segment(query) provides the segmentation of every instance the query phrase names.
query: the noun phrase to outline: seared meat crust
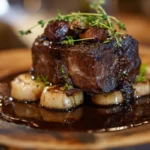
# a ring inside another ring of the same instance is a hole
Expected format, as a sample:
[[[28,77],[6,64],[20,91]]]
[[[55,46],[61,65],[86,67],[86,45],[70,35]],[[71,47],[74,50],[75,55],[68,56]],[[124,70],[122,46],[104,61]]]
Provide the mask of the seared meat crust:
[[[84,90],[86,92],[93,94],[104,92],[110,92],[124,86],[124,79],[128,79],[128,82],[135,82],[136,77],[139,72],[139,68],[141,63],[138,53],[138,42],[130,36],[126,35],[123,39],[122,47],[116,47],[113,39],[110,43],[104,44],[99,41],[95,42],[94,41],[82,42],[77,43],[73,46],[66,46],[54,44],[48,39],[44,36],[37,38],[33,45],[32,50],[33,64],[34,72],[36,76],[41,75],[47,77],[50,82],[54,84],[63,84],[66,80],[66,76],[72,85],[73,84],[74,86]],[[62,73],[62,66],[64,68],[66,75],[64,78],[64,73]]]

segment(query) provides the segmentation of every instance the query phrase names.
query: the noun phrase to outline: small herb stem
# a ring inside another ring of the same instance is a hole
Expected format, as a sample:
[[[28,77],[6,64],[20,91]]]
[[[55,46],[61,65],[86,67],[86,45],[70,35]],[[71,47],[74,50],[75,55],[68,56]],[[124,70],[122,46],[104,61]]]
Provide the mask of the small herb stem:
[[[73,41],[75,42],[81,41],[92,40],[96,38],[94,38],[85,38],[83,39],[79,39]]]
[[[31,30],[39,25],[40,24],[37,24],[35,25],[28,29]]]
[[[111,23],[110,16],[108,16],[106,12],[103,8],[104,7],[99,6],[100,11],[105,15],[107,16],[107,20],[109,24],[110,27],[112,27]]]
[[[31,30],[40,25],[41,24],[37,24],[35,25],[28,29]],[[52,21],[56,19],[54,18],[51,19],[44,22],[47,23]]]
[[[103,13],[104,15],[108,15],[107,14],[104,9],[100,6],[99,7],[100,11],[97,12],[99,13]]]
[[[69,16],[69,17],[78,15],[81,16],[97,16],[102,17],[102,14],[92,13],[72,13],[71,15],[67,15],[65,16]]]
[[[101,23],[100,24],[107,29],[111,28],[105,24]]]
[[[119,20],[118,19],[112,16],[109,16],[109,18],[117,22],[118,24]]]
[[[108,15],[107,19],[110,27],[112,27],[112,25],[109,17]]]
[[[116,40],[117,45],[120,46],[121,46],[120,42],[116,34],[114,36]]]
[[[74,39],[71,37],[67,37],[67,40],[62,41],[61,44],[74,45],[75,42],[85,41],[90,40],[94,40],[96,38],[88,38],[78,39]]]

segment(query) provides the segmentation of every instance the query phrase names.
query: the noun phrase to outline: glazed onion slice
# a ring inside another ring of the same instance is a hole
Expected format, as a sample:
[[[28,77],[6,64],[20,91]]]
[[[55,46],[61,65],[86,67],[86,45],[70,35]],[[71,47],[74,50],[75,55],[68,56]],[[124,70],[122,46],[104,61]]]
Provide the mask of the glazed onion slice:
[[[123,99],[122,93],[119,91],[115,91],[110,93],[105,93],[92,96],[92,101],[94,104],[101,105],[114,105],[118,104],[123,103],[124,100]]]
[[[134,91],[135,89],[134,93],[134,97],[137,98],[142,97],[142,96],[150,94],[150,81],[148,80],[144,82],[139,82],[134,84],[133,87]]]
[[[46,85],[42,82],[38,82],[32,79],[30,74],[22,74],[18,76],[11,82],[11,96],[16,99],[20,101],[35,101],[39,99],[40,99],[41,94],[45,86]]]
[[[78,91],[74,92],[71,96],[68,96],[64,90],[61,90],[61,88],[57,86],[47,86],[49,87],[45,87],[42,93],[40,101],[40,104],[44,107],[52,109],[60,109],[58,110],[63,109],[61,110],[67,109],[65,110],[70,109],[76,107],[82,104],[84,99],[83,94],[83,92],[82,91]]]
[[[110,93],[105,93],[92,96],[92,101],[94,104],[101,105],[105,105],[103,106],[110,105],[115,105],[123,103],[124,100],[121,92],[119,91],[115,91]],[[134,94],[134,98],[138,98],[142,96],[150,94],[150,82],[148,81],[144,81],[146,82],[141,82],[133,84]]]

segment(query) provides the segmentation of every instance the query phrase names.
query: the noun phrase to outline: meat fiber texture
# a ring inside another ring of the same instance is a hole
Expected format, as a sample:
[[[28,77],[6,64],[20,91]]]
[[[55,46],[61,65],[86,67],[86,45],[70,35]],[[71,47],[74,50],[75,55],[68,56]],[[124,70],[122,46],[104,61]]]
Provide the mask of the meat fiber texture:
[[[121,86],[122,80],[126,78],[130,82],[134,83],[137,76],[139,72],[139,68],[141,63],[138,52],[138,42],[130,36],[126,35],[127,36],[123,37],[122,47],[115,47],[116,42],[113,39],[110,43],[104,44],[100,42],[81,42],[77,43],[73,46],[55,45],[51,42],[44,36],[38,37],[35,41],[32,48],[33,66],[35,76],[41,76],[47,77],[48,81],[54,84],[63,84],[67,81],[75,87],[79,88],[88,93],[95,94],[101,93],[103,92],[107,93],[113,91],[117,89]]]

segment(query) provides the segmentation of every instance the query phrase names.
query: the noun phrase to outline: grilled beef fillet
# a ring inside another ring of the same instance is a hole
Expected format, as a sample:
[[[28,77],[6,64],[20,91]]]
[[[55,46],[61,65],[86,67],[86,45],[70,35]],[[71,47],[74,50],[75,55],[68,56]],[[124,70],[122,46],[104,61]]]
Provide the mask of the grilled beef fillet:
[[[123,40],[122,47],[116,47],[116,41],[112,39],[109,43],[105,44],[102,43],[101,39],[105,39],[106,33],[100,32],[103,35],[97,35],[99,40],[93,41],[79,42],[72,46],[66,45],[57,44],[55,40],[51,41],[46,35],[48,34],[48,29],[46,29],[46,33],[36,39],[33,45],[32,49],[33,65],[35,77],[41,75],[45,77],[53,84],[63,84],[66,82],[68,82],[74,86],[79,88],[89,93],[93,94],[97,94],[103,92],[110,92],[117,89],[124,89],[123,92],[128,93],[132,96],[131,88],[130,84],[135,82],[136,76],[138,75],[141,62],[138,53],[138,42],[130,36],[126,35],[122,38]],[[80,33],[80,36],[86,36],[89,34]],[[65,33],[68,34],[69,29],[68,31],[65,27]],[[62,30],[59,29],[62,35],[64,40],[64,34],[62,34]],[[86,33],[89,32],[88,29],[84,32]],[[57,38],[59,41],[58,37],[58,32],[57,34]],[[55,33],[57,30],[55,27]]]

